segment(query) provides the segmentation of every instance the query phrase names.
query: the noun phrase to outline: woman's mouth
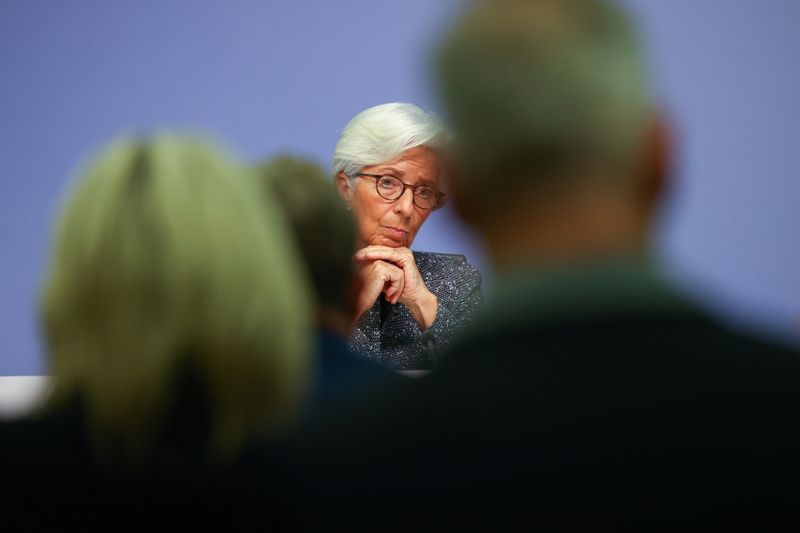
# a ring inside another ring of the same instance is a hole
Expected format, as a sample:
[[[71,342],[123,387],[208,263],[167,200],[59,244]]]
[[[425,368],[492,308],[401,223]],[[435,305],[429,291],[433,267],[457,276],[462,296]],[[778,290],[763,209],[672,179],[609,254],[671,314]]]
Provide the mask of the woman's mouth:
[[[403,238],[407,235],[407,231],[400,228],[394,227],[384,226],[385,230],[386,229],[390,236],[398,238]]]

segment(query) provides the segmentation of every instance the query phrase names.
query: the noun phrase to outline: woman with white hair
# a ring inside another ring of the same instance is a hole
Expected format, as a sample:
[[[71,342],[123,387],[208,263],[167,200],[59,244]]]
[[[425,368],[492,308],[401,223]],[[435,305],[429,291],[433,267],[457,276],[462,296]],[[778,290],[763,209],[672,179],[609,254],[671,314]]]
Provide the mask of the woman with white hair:
[[[357,301],[357,321],[351,341],[351,348],[366,357],[398,370],[430,369],[450,340],[471,319],[482,304],[480,273],[459,255],[412,252],[410,248],[416,234],[429,215],[444,204],[445,195],[442,191],[442,155],[447,135],[442,123],[434,116],[409,103],[389,103],[369,108],[356,115],[346,126],[335,148],[333,167],[337,189],[357,221],[357,250],[355,257],[360,285]]]

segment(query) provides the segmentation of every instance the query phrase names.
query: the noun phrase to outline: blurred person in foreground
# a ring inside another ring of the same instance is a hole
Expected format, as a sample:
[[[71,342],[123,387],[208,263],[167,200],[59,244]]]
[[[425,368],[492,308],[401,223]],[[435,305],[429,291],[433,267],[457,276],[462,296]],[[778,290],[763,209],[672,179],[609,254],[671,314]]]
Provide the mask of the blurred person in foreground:
[[[269,206],[275,198],[280,205],[289,223],[289,227],[299,247],[313,289],[316,332],[316,350],[319,357],[317,377],[309,406],[311,417],[320,416],[331,406],[350,401],[358,401],[373,387],[386,385],[399,377],[376,362],[359,358],[347,346],[355,314],[355,302],[361,279],[356,276],[353,261],[355,249],[356,229],[353,219],[341,201],[334,186],[322,168],[310,161],[284,153],[261,163],[257,168],[255,174],[265,192]]]
[[[438,54],[441,90],[460,146],[450,192],[459,213],[482,236],[497,276],[496,292],[483,317],[453,346],[436,373],[341,417],[305,439],[309,489],[332,496],[319,499],[322,519],[366,530],[387,515],[391,527],[425,529],[459,528],[577,530],[652,530],[691,527],[732,530],[781,528],[797,520],[800,503],[800,428],[795,420],[800,401],[800,359],[796,352],[727,329],[663,282],[647,251],[648,235],[668,177],[669,147],[667,132],[646,84],[639,43],[626,16],[611,3],[589,0],[477,1],[447,35]],[[342,501],[359,501],[360,515],[342,512]]]
[[[357,227],[357,250],[354,256],[362,286],[355,303],[357,320],[351,341],[352,350],[396,370],[420,370],[435,367],[438,356],[458,331],[468,324],[482,305],[481,276],[461,255],[413,252],[409,249],[419,229],[431,213],[443,205],[443,156],[447,135],[440,121],[432,115],[409,103],[389,103],[369,108],[359,113],[346,125],[335,148],[333,170],[339,194],[354,215]]]
[[[4,512],[4,521],[19,518],[21,528],[140,530],[144,528],[199,526],[208,527],[248,526],[254,515],[277,526],[284,513],[282,466],[268,454],[269,441],[290,424],[304,398],[310,367],[310,308],[300,264],[277,206],[245,176],[247,172],[211,143],[162,133],[148,138],[118,140],[96,157],[72,189],[59,218],[52,257],[42,292],[41,313],[53,388],[49,402],[37,416],[0,426],[0,455],[14,513]]]

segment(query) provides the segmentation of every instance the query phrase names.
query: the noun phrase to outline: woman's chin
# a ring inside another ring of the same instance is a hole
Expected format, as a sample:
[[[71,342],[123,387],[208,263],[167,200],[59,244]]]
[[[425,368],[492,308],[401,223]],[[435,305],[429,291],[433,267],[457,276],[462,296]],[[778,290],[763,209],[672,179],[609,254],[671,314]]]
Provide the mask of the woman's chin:
[[[371,244],[385,246],[394,248],[406,246],[406,240],[403,238],[385,235],[381,235]]]

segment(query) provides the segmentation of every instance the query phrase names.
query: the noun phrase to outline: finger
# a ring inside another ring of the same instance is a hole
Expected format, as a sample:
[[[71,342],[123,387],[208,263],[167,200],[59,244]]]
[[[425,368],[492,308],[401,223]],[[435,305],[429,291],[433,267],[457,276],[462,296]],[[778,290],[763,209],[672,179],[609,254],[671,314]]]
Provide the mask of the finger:
[[[354,262],[364,262],[378,260],[387,260],[391,262],[397,262],[400,256],[394,252],[390,251],[360,251],[353,256]]]
[[[393,304],[395,304],[399,298],[399,293],[397,288],[391,287],[384,293],[387,301]]]
[[[384,288],[385,283],[390,273],[386,272],[391,268],[397,269],[394,265],[381,261],[377,261],[369,267],[371,271],[364,271],[361,290],[359,294],[360,301],[368,307],[378,298]]]
[[[405,283],[403,283],[403,287],[399,290],[395,296],[394,301],[393,303],[396,304],[398,303],[401,297],[403,292],[405,289]]]
[[[406,282],[415,285],[422,283],[422,279],[412,252],[406,248],[393,249],[389,248],[382,250],[363,251],[362,257],[367,261],[377,261],[399,267],[403,270]]]
[[[390,251],[404,249],[404,247],[392,247],[381,245],[370,245],[362,248],[356,251],[356,255],[361,252],[380,251]]]
[[[393,304],[396,304],[400,297],[404,288],[404,283],[402,278],[396,282],[388,288],[386,292],[385,291],[387,301]]]
[[[357,252],[354,256],[355,262],[365,262],[379,260],[387,261],[398,265],[404,267],[415,263],[412,253],[406,249],[395,249],[384,247],[374,247],[374,249],[363,249]]]
[[[397,285],[390,282],[386,282],[384,286],[384,293],[386,296],[387,300],[391,299],[397,292]]]
[[[384,278],[389,287],[386,288],[387,299],[393,303],[396,303],[404,289],[405,281],[405,276],[403,270],[391,264],[385,263],[385,267],[383,267],[385,278]]]
[[[397,288],[394,294],[393,300],[392,303],[395,304],[397,303],[405,288],[405,276],[402,276],[399,280]]]
[[[412,256],[411,251],[405,247],[392,247],[377,245],[371,245],[359,250],[354,254],[356,258],[361,257],[390,256],[394,257],[405,256]]]

